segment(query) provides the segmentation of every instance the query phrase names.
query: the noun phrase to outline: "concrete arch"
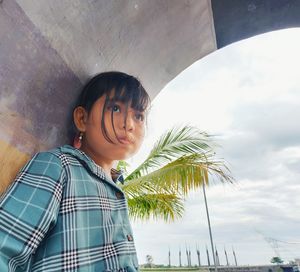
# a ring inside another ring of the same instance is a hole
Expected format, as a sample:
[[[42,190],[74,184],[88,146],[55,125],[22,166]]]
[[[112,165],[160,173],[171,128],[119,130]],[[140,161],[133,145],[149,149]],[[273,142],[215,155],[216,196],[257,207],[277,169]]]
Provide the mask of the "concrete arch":
[[[152,98],[169,82],[188,66],[212,52],[233,42],[269,31],[300,26],[300,2],[295,0],[157,0],[151,1],[139,0],[106,1],[84,0],[0,0],[0,81],[1,85],[0,100],[0,193],[14,177],[17,171],[33,153],[67,142],[67,122],[72,105],[83,83],[89,76],[104,70],[121,70],[139,76]]]

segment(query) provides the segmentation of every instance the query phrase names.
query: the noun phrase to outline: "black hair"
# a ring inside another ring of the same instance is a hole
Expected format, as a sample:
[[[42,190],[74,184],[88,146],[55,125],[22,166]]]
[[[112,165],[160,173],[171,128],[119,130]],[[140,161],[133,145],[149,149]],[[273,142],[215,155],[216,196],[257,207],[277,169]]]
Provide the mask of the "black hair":
[[[107,103],[111,102],[121,102],[126,104],[126,110],[129,106],[135,110],[142,112],[145,112],[148,108],[150,104],[150,98],[148,94],[145,90],[140,81],[135,77],[122,72],[114,71],[109,71],[98,74],[91,78],[83,88],[80,94],[77,102],[75,107],[82,106],[87,112],[89,114],[95,102],[101,97],[105,94],[106,97],[103,109],[103,113],[107,106]],[[101,126],[102,132],[104,136],[109,142],[114,143],[108,136],[104,121],[104,113],[102,115]],[[115,133],[117,139],[118,139],[115,130],[113,122],[113,110],[111,111],[112,121],[112,126]],[[126,111],[124,121],[124,126],[126,121],[127,115],[127,109]]]

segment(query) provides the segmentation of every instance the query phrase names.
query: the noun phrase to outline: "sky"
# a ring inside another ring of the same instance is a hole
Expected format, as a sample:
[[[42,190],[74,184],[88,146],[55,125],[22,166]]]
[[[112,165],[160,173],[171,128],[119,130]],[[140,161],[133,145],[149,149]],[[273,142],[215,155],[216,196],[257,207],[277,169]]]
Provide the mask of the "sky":
[[[176,125],[193,125],[215,136],[215,140],[221,147],[216,150],[217,156],[226,160],[235,179],[234,184],[221,184],[216,181],[206,190],[214,242],[218,251],[221,264],[225,264],[224,248],[226,248],[230,264],[234,263],[232,248],[235,250],[238,264],[268,264],[273,256],[279,255],[286,262],[295,258],[300,258],[300,121],[300,29],[288,29],[261,35],[235,43],[217,51],[196,62],[181,73],[165,87],[153,101],[148,123],[147,133],[144,145],[138,154],[127,162],[134,168],[147,156],[156,139],[167,130]],[[169,247],[171,252],[171,264],[178,265],[178,250],[182,248],[182,263],[187,263],[184,251],[187,246],[192,251],[192,263],[196,265],[196,244],[200,250],[202,263],[207,264],[205,246],[210,244],[203,194],[201,190],[191,192],[185,203],[185,212],[183,217],[169,224],[161,220],[133,221],[133,229],[140,264],[145,263],[147,254],[152,256],[156,264],[168,264],[168,253]],[[282,241],[276,243],[270,242],[270,238]]]

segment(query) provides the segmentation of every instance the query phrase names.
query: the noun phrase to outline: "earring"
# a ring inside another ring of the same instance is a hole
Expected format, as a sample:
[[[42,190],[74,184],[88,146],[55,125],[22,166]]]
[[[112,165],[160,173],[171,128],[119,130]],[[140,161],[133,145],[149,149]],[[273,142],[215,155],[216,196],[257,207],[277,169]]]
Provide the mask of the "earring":
[[[81,142],[83,138],[83,134],[84,133],[80,132],[79,137],[79,141]]]
[[[83,136],[83,132],[81,132],[75,136],[73,143],[73,147],[78,148],[76,149],[80,149],[82,142]]]

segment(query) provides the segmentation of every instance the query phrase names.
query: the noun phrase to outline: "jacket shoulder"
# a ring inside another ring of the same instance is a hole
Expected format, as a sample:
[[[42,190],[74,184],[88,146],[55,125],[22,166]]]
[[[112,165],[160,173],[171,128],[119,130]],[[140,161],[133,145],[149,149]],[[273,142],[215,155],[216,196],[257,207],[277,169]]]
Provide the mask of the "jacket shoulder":
[[[66,152],[66,149],[63,145],[62,147],[58,147],[54,149],[44,152],[48,154],[45,156],[54,156],[59,159],[63,168],[70,166],[81,166],[81,164],[77,157],[68,150]]]

